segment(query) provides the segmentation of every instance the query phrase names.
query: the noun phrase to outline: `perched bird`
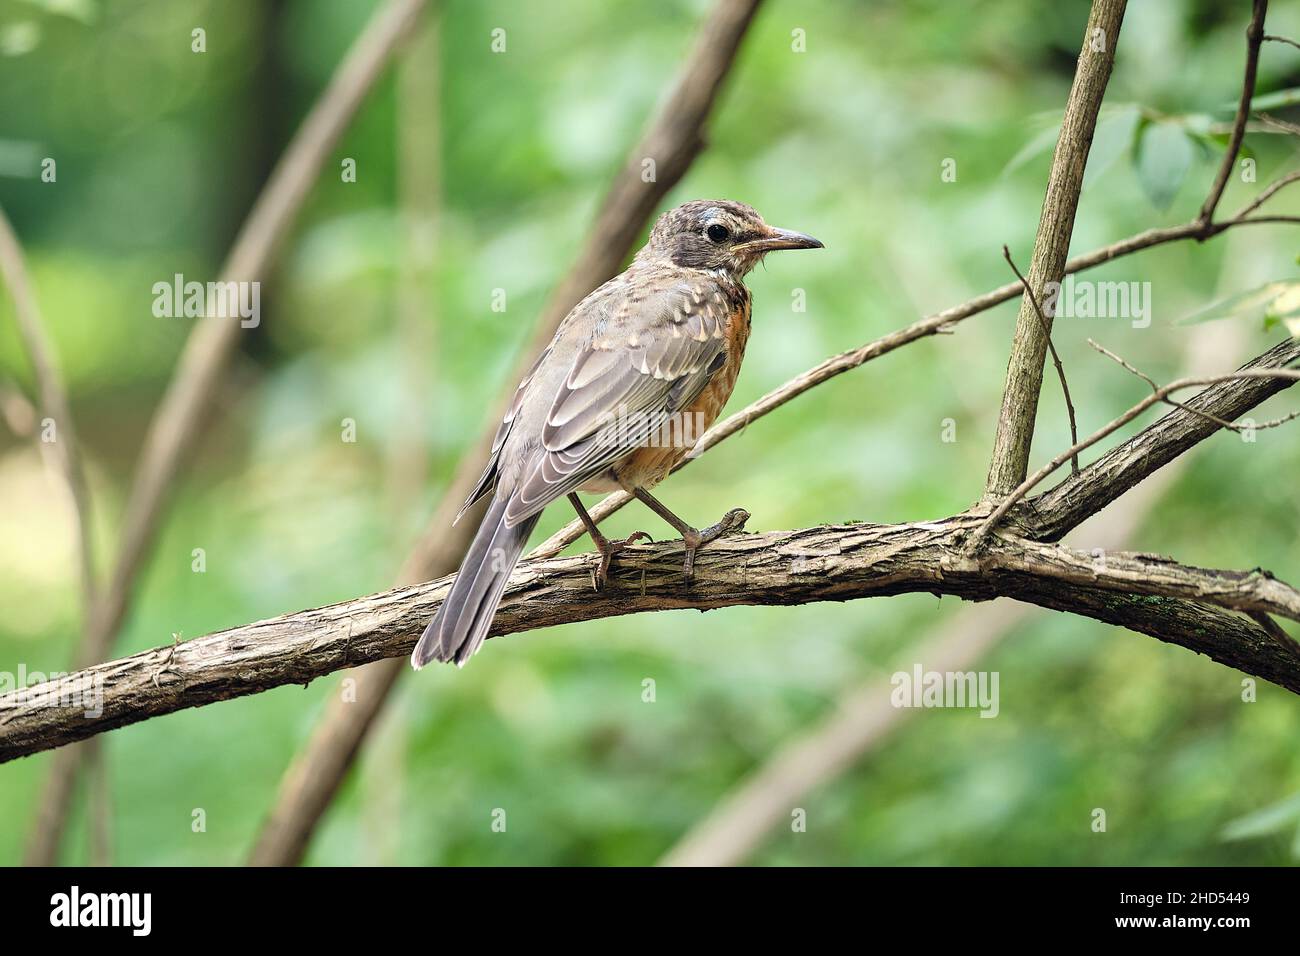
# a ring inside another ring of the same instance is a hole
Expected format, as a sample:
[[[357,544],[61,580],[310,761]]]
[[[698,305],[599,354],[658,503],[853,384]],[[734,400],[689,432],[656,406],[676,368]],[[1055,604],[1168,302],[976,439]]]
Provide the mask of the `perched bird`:
[[[823,247],[809,235],[768,226],[752,207],[733,201],[695,200],[664,213],[626,271],[602,285],[572,309],[520,385],[497,432],[486,468],[458,516],[489,493],[493,497],[447,596],[415,648],[411,663],[418,669],[433,660],[463,664],[484,641],[508,579],[544,507],[567,494],[601,555],[595,586],[605,586],[611,560],[621,549],[647,535],[643,531],[616,542],[601,534],[575,492],[625,490],[639,499],[682,535],[685,546],[684,576],[690,581],[696,550],[727,532],[742,527],[749,514],[736,508],[711,527],[697,531],[648,493],[682,459],[717,416],[733,390],[750,331],[751,301],[742,279],[769,251]]]

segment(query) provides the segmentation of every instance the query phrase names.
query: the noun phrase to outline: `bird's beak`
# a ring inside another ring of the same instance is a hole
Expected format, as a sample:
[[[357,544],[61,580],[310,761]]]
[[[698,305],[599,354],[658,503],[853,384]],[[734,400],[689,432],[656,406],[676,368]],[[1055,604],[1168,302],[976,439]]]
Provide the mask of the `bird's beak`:
[[[734,251],[755,252],[763,252],[786,249],[806,249],[823,248],[823,243],[815,238],[799,232],[769,226],[767,235],[736,246]]]

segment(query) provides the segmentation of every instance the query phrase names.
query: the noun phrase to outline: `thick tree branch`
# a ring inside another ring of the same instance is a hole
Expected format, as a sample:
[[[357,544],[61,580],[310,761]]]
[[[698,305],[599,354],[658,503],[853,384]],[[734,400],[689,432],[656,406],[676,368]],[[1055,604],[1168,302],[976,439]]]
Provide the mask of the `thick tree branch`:
[[[1300,693],[1300,661],[1261,625],[1224,609],[1296,617],[1297,593],[1262,573],[1203,571],[1148,556],[1083,554],[1038,543],[1068,530],[1152,472],[1219,427],[1206,418],[1179,408],[1048,494],[1025,504],[1010,537],[994,536],[980,555],[970,555],[965,542],[992,510],[986,507],[943,521],[891,526],[862,525],[726,538],[704,553],[697,586],[684,592],[680,578],[680,542],[632,548],[614,578],[625,583],[598,595],[589,591],[589,555],[522,564],[512,579],[495,634],[640,611],[685,607],[713,608],[742,603],[787,604],[922,591],[980,599],[1003,596],[1096,618],[1176,643]],[[88,669],[46,685],[0,697],[0,760],[54,747],[159,714],[314,678],[336,669],[406,654],[447,587],[446,580],[278,618]],[[1188,404],[1233,418],[1291,382],[1248,378],[1215,383]],[[1266,368],[1295,359],[1295,341],[1289,339],[1246,366]],[[104,713],[87,723],[81,697],[100,681],[105,695]],[[61,696],[75,703],[59,707]]]
[[[1063,279],[1084,173],[1100,107],[1110,77],[1127,0],[1094,0],[1052,163],[1029,271],[1029,279],[1017,319],[986,489],[986,498],[993,499],[1006,495],[1024,479],[1028,466],[1052,317],[1040,323],[1033,292]]]
[[[938,521],[895,525],[846,525],[725,537],[699,556],[693,587],[682,585],[680,541],[634,547],[623,554],[611,586],[598,593],[590,588],[590,554],[526,562],[513,574],[493,629],[495,635],[632,613],[681,608],[711,609],[745,604],[786,605],[922,592],[981,600],[1005,596],[1118,624],[1183,645],[1300,694],[1300,657],[1280,646],[1258,624],[1227,609],[1273,613],[1300,620],[1300,592],[1263,574],[1197,569],[1150,556],[1115,553],[1094,554],[1021,539],[996,538],[977,558],[964,553],[964,541],[982,515],[968,514]],[[243,626],[173,646],[158,648],[0,697],[0,762],[44,750],[155,716],[292,683],[304,683],[340,668],[407,654],[450,586],[450,576],[429,584],[403,588]]]
[[[1023,286],[1038,319],[1047,343],[1061,387],[1067,412],[1072,445],[1078,441],[1077,418],[1064,367],[1051,336],[1051,326],[1040,305],[1037,298],[1028,282],[1015,264],[1008,247],[1004,244],[1002,248],[1004,258]],[[1080,469],[1077,454],[1071,458],[1071,473],[1077,475]]]

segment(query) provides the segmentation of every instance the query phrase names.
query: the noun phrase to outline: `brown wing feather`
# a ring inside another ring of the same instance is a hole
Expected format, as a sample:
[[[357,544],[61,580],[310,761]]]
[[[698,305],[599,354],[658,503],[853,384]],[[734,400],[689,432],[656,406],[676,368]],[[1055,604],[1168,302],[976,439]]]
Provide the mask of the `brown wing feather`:
[[[462,506],[453,522],[454,525],[473,504],[493,490],[498,476],[498,465],[500,452],[510,432],[512,425],[520,410],[526,393],[526,388],[551,351],[552,345],[548,344],[531,367],[519,384],[505,415],[496,432],[488,461],[480,478]]]
[[[725,360],[727,304],[723,297],[707,296],[689,285],[679,284],[636,306],[641,315],[654,315],[651,323],[608,323],[577,356],[549,410],[541,437],[540,453],[515,490],[504,518],[512,526],[543,509],[546,505],[573,490],[637,448],[673,413],[693,401]]]

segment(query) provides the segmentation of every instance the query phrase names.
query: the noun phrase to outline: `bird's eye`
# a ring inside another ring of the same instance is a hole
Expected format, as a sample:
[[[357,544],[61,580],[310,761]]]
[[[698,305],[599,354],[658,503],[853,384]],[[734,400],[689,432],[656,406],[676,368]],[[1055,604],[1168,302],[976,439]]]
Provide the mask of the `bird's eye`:
[[[724,226],[716,223],[709,226],[706,231],[708,238],[715,243],[723,243],[730,235],[730,231]]]

